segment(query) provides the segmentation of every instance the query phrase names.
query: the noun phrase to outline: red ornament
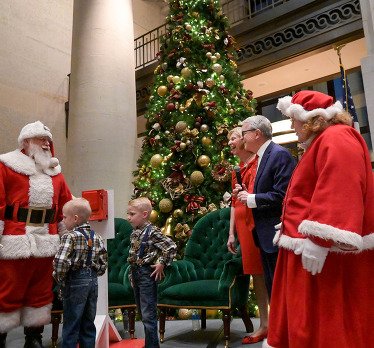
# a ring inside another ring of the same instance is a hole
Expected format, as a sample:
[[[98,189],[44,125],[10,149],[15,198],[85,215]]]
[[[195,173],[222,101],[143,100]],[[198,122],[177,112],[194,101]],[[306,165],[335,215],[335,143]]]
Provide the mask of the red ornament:
[[[201,123],[199,122],[195,122],[194,127],[196,128],[200,128],[201,127]]]
[[[201,117],[197,117],[196,120],[197,122],[201,122],[202,121]]]
[[[186,86],[187,89],[190,90],[194,88],[194,87],[193,83],[189,82]]]
[[[175,104],[174,103],[170,103],[168,104],[167,105],[167,111],[171,112],[175,110]]]
[[[169,83],[168,88],[171,89],[174,87],[174,83],[170,82],[172,83]]]
[[[162,70],[161,68],[159,72],[161,73],[159,74],[161,74],[165,73],[164,72],[163,68]]]

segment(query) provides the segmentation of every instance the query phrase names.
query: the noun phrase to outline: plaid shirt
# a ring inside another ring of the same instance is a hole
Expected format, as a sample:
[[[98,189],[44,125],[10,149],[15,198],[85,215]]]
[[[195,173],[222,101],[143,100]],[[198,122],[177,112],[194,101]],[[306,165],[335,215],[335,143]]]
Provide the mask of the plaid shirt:
[[[127,260],[130,264],[136,264],[151,265],[156,263],[160,250],[162,255],[159,258],[158,262],[167,266],[171,264],[177,252],[177,246],[171,239],[162,233],[160,229],[148,223],[133,231],[130,237],[130,245],[129,256]],[[139,254],[141,243],[149,225],[150,227],[142,260],[139,260]],[[131,272],[129,273],[129,278],[132,279]]]
[[[84,223],[74,228],[74,230],[66,233],[61,237],[60,246],[58,251],[53,261],[53,268],[54,266],[53,276],[59,283],[63,283],[69,270],[74,270],[91,267],[95,268],[99,277],[104,274],[106,270],[108,261],[108,257],[106,249],[105,249],[103,240],[100,235],[94,233],[92,249],[91,265],[87,266],[88,248],[88,242],[84,235],[76,229],[83,229],[89,237],[91,230],[89,223]]]

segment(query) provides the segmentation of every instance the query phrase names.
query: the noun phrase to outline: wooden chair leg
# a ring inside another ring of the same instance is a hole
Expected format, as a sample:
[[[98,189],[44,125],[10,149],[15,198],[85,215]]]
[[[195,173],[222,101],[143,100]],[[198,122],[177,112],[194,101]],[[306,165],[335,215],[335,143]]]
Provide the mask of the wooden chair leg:
[[[165,326],[166,310],[164,307],[159,307],[159,326],[160,342],[163,343],[164,341]]]
[[[254,331],[253,324],[249,316],[247,309],[247,307],[243,305],[244,306],[239,306],[238,309],[240,313],[242,319],[244,323],[246,328],[246,332],[249,333]]]
[[[59,325],[61,321],[61,313],[53,313],[51,314],[52,330],[52,338],[51,336],[52,345],[51,343],[52,348],[56,348],[57,347],[58,333],[59,329]]]
[[[129,328],[130,338],[133,339],[134,339],[135,327],[135,307],[131,307],[128,309],[129,323]]]
[[[201,309],[201,327],[202,329],[206,329],[206,309]]]
[[[222,316],[224,327],[225,345],[226,348],[228,348],[229,344],[230,332],[230,326],[231,314],[229,309],[224,309],[222,310],[223,316]]]

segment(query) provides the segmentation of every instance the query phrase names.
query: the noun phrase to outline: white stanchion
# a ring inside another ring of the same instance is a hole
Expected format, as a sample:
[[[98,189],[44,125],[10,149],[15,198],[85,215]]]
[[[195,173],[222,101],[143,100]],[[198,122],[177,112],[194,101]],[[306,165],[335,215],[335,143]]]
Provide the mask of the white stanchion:
[[[97,311],[95,320],[96,332],[96,341],[95,348],[109,348],[109,341],[121,341],[122,339],[111,319],[108,314],[108,271],[104,275],[98,278],[98,296]],[[90,224],[93,230],[99,234],[104,240],[105,246],[107,249],[107,239],[112,239],[115,237],[114,218],[114,190],[106,190],[108,194],[108,219],[100,221],[90,221]]]

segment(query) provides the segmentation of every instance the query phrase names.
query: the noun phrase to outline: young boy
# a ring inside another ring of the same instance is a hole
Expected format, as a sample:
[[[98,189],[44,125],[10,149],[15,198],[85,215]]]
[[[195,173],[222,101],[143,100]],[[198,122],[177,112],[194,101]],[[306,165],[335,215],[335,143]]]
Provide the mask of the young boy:
[[[135,229],[129,238],[131,243],[128,260],[130,267],[129,277],[133,287],[136,304],[144,326],[145,334],[145,348],[159,348],[159,343],[157,328],[157,283],[164,275],[164,267],[170,265],[176,254],[176,244],[168,237],[161,233],[160,229],[152,225],[149,221],[149,217],[152,210],[152,206],[150,200],[144,197],[140,197],[129,202],[127,212],[128,216],[128,220]]]
[[[91,214],[91,209],[88,201],[83,198],[76,198],[66,203],[63,208],[63,220],[68,231],[62,236],[59,249],[53,262],[54,270],[53,275],[57,282],[61,284],[62,288],[63,306],[63,317],[64,315],[62,337],[63,337],[62,348],[76,348],[79,341],[80,348],[91,348],[95,347],[96,330],[94,323],[96,311],[98,292],[98,285],[97,276],[103,275],[107,267],[107,255],[102,238],[91,229],[88,220]]]

